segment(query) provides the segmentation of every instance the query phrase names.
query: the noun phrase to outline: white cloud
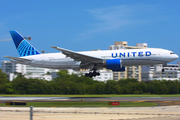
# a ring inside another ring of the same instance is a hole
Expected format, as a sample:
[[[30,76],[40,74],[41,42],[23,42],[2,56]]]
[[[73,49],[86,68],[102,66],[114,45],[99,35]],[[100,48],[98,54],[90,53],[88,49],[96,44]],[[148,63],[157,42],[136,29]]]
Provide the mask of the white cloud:
[[[129,23],[129,20],[127,18],[130,14],[129,15],[130,11],[130,10],[126,8],[126,6],[122,5],[124,6],[113,7],[98,9],[92,10],[88,10],[91,15],[92,15],[94,19],[98,21],[98,23],[95,23],[95,27],[94,32],[102,31],[106,30],[110,30],[119,28],[121,26],[125,25]]]
[[[159,6],[157,5],[119,5],[121,6],[117,6],[104,8],[89,10],[87,10],[92,17],[92,18],[95,22],[91,24],[89,30],[86,31],[79,36],[82,39],[80,40],[85,39],[90,37],[97,33],[108,32],[112,32],[115,30],[123,30],[126,28],[139,26],[151,24],[154,22],[158,22],[162,20],[161,18],[165,18],[160,14],[162,14],[160,9],[159,11]]]

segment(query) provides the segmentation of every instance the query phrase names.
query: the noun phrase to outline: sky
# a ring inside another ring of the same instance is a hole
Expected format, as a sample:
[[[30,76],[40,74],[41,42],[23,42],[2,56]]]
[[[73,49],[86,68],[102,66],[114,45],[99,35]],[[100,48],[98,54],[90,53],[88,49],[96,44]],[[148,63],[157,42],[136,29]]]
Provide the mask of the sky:
[[[170,50],[179,55],[180,53],[180,0],[0,0],[0,60],[9,60],[2,56],[8,56],[19,57],[14,44],[13,41],[2,41],[4,40],[11,39],[9,32],[11,30],[17,30],[21,35],[33,37],[30,42],[37,50],[41,51],[43,50],[48,53],[59,52],[49,46],[56,46],[75,51],[103,50],[107,50],[109,45],[113,45],[115,41],[127,41],[129,46],[134,46],[138,43],[147,43],[150,48],[161,48]]]

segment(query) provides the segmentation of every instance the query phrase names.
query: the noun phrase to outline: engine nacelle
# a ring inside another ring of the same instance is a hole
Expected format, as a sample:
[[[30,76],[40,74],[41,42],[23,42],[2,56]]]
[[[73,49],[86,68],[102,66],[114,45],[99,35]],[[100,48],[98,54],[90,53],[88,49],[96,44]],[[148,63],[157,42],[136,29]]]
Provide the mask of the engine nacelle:
[[[113,71],[125,71],[125,66],[122,66],[121,61],[121,59],[113,59],[105,61],[104,65],[107,69],[111,69]]]

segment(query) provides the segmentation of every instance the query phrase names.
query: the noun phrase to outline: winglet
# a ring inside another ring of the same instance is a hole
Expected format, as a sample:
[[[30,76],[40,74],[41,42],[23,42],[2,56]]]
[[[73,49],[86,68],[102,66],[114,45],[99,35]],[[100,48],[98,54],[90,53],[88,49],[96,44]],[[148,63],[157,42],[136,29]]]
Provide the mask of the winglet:
[[[62,52],[64,51],[60,48],[56,46],[49,46],[51,47]]]
[[[49,46],[56,49],[58,47],[56,46]]]

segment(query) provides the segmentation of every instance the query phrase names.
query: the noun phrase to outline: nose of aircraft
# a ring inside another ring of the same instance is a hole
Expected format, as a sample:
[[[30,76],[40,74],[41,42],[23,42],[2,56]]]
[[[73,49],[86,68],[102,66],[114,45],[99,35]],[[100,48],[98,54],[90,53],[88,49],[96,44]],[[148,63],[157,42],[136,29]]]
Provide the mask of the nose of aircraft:
[[[180,57],[176,54],[175,53],[173,57],[175,60],[179,58]]]

